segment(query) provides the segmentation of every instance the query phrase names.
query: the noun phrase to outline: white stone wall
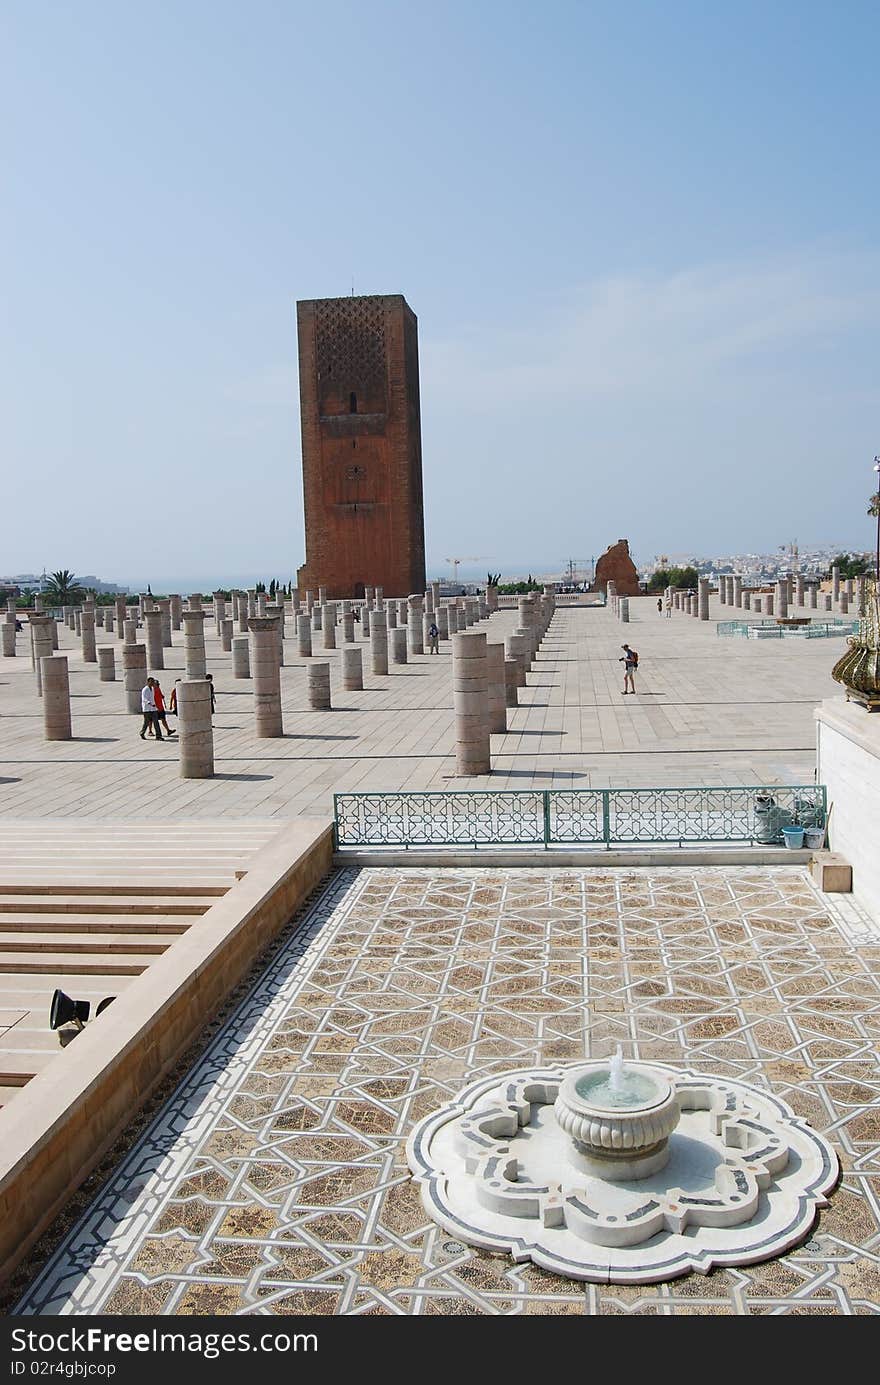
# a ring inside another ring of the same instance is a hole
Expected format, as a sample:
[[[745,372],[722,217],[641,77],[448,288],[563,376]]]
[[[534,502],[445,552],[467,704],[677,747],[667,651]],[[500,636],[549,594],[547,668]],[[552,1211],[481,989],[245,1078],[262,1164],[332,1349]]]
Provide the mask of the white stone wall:
[[[829,844],[832,850],[841,854],[853,867],[853,894],[875,919],[880,920],[880,713],[869,714],[858,705],[840,698],[823,702],[817,711],[817,751],[818,781],[827,785],[829,808],[833,803],[829,831]]]

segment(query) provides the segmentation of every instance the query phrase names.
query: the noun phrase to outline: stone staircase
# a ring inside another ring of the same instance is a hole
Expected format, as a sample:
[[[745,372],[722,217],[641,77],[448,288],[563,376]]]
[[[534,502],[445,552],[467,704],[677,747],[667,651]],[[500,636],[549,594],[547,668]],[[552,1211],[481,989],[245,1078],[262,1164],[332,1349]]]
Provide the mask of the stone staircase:
[[[0,1107],[9,1102],[75,1035],[73,1028],[54,1032],[49,1027],[49,1006],[56,987],[94,1007],[107,995],[120,996],[161,955],[200,921],[246,870],[248,860],[280,830],[280,822],[125,823],[66,819],[3,823],[0,833]]]

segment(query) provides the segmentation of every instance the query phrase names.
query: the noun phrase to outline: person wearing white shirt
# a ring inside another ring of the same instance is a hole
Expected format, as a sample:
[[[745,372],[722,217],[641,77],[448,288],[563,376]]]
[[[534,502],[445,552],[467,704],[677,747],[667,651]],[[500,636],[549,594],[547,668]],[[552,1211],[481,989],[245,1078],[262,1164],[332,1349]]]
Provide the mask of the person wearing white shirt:
[[[146,732],[152,724],[154,728],[156,738],[159,742],[164,739],[161,732],[153,688],[154,684],[153,678],[149,677],[141,692],[141,701],[143,716],[143,724],[140,734],[141,738],[145,738]]]

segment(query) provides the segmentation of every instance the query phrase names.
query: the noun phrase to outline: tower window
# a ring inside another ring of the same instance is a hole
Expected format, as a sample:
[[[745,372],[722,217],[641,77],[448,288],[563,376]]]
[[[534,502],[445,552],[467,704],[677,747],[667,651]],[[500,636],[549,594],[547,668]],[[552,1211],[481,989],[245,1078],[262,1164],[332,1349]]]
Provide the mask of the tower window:
[[[355,392],[351,392],[349,399],[349,409],[351,414],[357,414],[357,396]]]

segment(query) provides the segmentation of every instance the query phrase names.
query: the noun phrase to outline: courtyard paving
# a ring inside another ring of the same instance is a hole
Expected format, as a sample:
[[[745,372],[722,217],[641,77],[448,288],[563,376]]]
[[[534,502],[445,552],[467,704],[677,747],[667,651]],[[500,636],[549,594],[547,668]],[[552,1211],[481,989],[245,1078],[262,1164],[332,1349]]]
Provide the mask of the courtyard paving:
[[[685,616],[659,617],[653,598],[631,601],[631,625],[621,625],[608,609],[559,608],[505,735],[492,737],[494,774],[474,781],[455,778],[450,644],[442,643],[440,656],[420,656],[384,677],[371,676],[365,643],[365,691],[344,693],[339,674],[340,651],[316,651],[314,658],[331,662],[334,710],[307,711],[306,661],[297,657],[290,619],[282,675],[285,737],[276,741],[255,739],[251,682],[232,679],[230,655],[222,653],[211,619],[206,620],[209,665],[218,693],[215,733],[216,778],[206,781],[180,781],[175,744],[139,741],[140,718],[124,713],[120,642],[98,630],[98,643],[116,648],[118,682],[100,684],[96,665],[82,663],[77,638],[62,628],[61,649],[70,662],[74,741],[44,742],[41,705],[35,691],[25,631],[18,639],[18,658],[0,659],[0,817],[286,817],[330,812],[333,791],[487,787],[506,789],[810,782],[815,764],[813,709],[823,698],[841,694],[829,672],[844,647],[843,639],[764,641],[718,638],[714,619],[729,619],[731,609],[712,603],[713,620],[706,624]],[[637,696],[622,697],[620,645],[626,639],[641,653]],[[176,647],[165,651],[164,692],[183,674],[182,634],[175,633]],[[501,611],[480,628],[499,641],[517,624],[515,611]]]
[[[29,1313],[198,1314],[870,1314],[880,1311],[880,929],[851,902],[820,895],[800,868],[586,869],[347,869],[336,873],[291,924],[260,976],[25,1294],[18,1311]],[[662,1061],[766,1086],[833,1141],[842,1162],[843,1177],[807,1243],[772,1263],[642,1287],[582,1285],[466,1247],[429,1222],[406,1166],[403,1146],[413,1124],[477,1076],[514,1067],[610,1055],[619,1042],[628,1056]]]

